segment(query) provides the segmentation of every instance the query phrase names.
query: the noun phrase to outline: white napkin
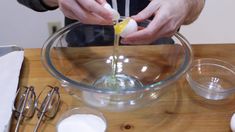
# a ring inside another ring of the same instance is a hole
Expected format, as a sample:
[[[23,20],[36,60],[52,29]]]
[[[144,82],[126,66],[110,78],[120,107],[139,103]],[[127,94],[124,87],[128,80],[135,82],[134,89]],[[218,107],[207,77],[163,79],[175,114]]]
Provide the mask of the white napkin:
[[[9,126],[12,113],[12,106],[13,108],[14,99],[16,95],[16,91],[18,86],[19,78],[20,71],[24,56],[24,51],[14,51],[0,57],[0,132],[4,132],[9,130],[8,129]]]

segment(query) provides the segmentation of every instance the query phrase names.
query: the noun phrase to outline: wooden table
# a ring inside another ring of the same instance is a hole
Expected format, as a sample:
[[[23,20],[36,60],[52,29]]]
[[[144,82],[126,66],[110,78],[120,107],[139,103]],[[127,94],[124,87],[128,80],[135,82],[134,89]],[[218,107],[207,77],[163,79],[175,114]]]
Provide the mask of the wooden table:
[[[194,93],[190,88],[184,77],[169,87],[172,89],[169,91],[156,102],[145,107],[137,110],[123,113],[103,112],[108,122],[108,132],[118,132],[122,131],[129,132],[169,132],[173,131],[180,132],[187,132],[191,131],[200,132],[225,132],[230,131],[230,120],[231,116],[235,110],[235,97],[232,97],[226,100],[214,102],[206,100],[194,94]],[[60,86],[57,80],[52,77],[43,67],[40,60],[40,49],[25,49],[25,57],[20,78],[20,86],[29,85],[33,85],[36,89],[36,93],[38,93],[47,85]],[[203,58],[208,57],[222,59],[235,65],[235,44],[210,44],[206,45],[194,45],[192,46],[195,58]],[[55,130],[55,126],[61,114],[70,108],[82,106],[82,103],[66,93],[63,89],[60,89],[62,103],[59,111],[56,117],[53,119],[44,123],[41,128],[40,131],[50,132]],[[37,121],[36,113],[33,118],[34,119],[26,120],[20,127],[20,131],[32,131]],[[16,121],[13,118],[11,130],[14,130]]]

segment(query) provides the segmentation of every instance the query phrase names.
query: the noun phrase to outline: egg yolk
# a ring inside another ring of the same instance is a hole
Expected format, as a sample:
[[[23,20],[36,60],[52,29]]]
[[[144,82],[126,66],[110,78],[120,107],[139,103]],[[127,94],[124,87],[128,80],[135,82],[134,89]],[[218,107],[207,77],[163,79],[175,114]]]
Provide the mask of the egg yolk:
[[[118,34],[119,35],[123,32],[130,20],[130,18],[126,18],[128,19],[124,19],[124,20],[120,22],[115,25],[114,26],[115,34]]]

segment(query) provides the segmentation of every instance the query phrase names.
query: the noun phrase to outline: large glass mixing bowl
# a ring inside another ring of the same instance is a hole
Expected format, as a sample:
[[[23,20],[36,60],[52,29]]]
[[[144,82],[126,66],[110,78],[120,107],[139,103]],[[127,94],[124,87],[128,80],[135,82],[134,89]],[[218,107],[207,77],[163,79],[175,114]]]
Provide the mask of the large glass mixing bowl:
[[[190,45],[186,39],[181,34],[177,33],[170,39],[166,39],[164,38],[147,45],[141,45],[121,44],[121,40],[114,55],[114,30],[112,25],[87,25],[78,22],[63,28],[49,38],[45,43],[42,49],[42,62],[50,74],[60,81],[61,85],[70,94],[92,107],[113,111],[123,111],[138,108],[156,100],[169,89],[168,85],[173,83],[187,71],[190,66],[192,58],[192,53]],[[150,21],[146,21],[137,24],[141,28],[139,29],[146,27]],[[117,60],[115,62],[116,71],[114,75],[113,59]]]

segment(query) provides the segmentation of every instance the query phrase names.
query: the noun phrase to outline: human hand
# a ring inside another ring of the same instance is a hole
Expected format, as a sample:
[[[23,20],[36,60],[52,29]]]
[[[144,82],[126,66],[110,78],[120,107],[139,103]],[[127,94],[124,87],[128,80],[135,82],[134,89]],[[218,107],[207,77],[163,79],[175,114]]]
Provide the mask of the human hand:
[[[112,14],[106,9],[101,5],[107,2],[105,1],[107,0],[58,0],[58,3],[60,8],[66,17],[73,19],[78,20],[82,23],[89,24],[112,24]]]
[[[151,21],[147,27],[134,33],[129,35],[122,40],[122,43],[139,44],[148,44],[162,37],[171,37],[179,28],[182,24],[187,23],[186,20],[190,22],[189,18],[194,20],[198,15],[200,12],[202,8],[201,7],[200,10],[198,14],[192,14],[193,8],[199,9],[200,8],[196,8],[196,6],[201,6],[205,3],[201,4],[196,3],[204,0],[192,0],[195,2],[191,2],[191,0],[152,0],[148,6],[143,10],[136,15],[131,17],[134,19],[138,22],[138,21],[142,21],[154,16],[152,21]],[[190,16],[192,15],[196,16],[194,17]]]

